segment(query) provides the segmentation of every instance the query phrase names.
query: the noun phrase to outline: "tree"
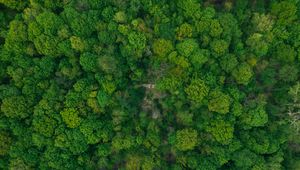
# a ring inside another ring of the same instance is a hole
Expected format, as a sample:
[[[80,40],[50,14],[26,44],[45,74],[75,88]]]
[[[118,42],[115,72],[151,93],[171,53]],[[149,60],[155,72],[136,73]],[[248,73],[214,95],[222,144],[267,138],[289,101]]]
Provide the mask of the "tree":
[[[187,23],[182,24],[180,27],[179,26],[176,30],[176,37],[178,40],[182,40],[186,38],[191,38],[193,34],[193,29],[191,25]]]
[[[260,57],[265,55],[267,54],[269,49],[269,45],[267,41],[266,43],[265,37],[261,34],[259,33],[255,33],[250,36],[249,37],[246,42],[246,43],[249,47],[251,51],[252,52],[256,55]]]
[[[44,136],[48,137],[52,137],[53,134],[56,126],[57,126],[57,122],[52,118],[49,117],[45,115],[41,116],[35,116],[32,123],[33,125],[33,129],[38,133]]]
[[[274,22],[271,17],[270,15],[261,14],[257,13],[254,13],[253,18],[252,16],[252,21],[251,21],[256,31],[261,32],[266,32],[271,31],[272,27],[273,29]]]
[[[68,150],[73,154],[79,154],[85,152],[88,148],[89,147],[83,135],[78,128],[74,129],[68,129],[61,133],[56,136],[54,142],[54,146],[62,149],[66,149]]]
[[[98,12],[94,10],[89,10],[82,13],[78,12],[75,8],[70,7],[66,7],[62,13],[62,17],[69,26],[74,35],[74,36],[81,37],[88,37],[93,33],[91,32],[95,31],[96,25],[95,23],[97,23],[99,16],[99,12]]]
[[[172,93],[178,93],[178,88],[182,86],[182,81],[176,77],[174,76],[170,76],[166,77],[163,77],[157,81],[155,87],[160,90],[164,90],[168,91]]]
[[[70,36],[71,47],[75,50],[81,52],[83,52],[85,50],[87,45],[85,41],[83,40],[82,39],[82,38],[74,36],[72,36],[71,38]]]
[[[189,58],[190,58],[190,61],[193,66],[197,69],[201,68],[202,65],[206,63],[209,59],[210,55],[210,52],[208,50],[204,49],[199,49],[194,52],[192,54]]]
[[[253,130],[255,131],[251,131],[248,133],[243,134],[241,138],[244,143],[246,144],[247,148],[257,154],[269,154],[278,151],[278,144],[275,139],[274,141],[272,138],[273,137],[267,134],[268,132],[264,130],[258,129]]]
[[[56,169],[60,168],[65,169],[78,167],[79,165],[75,162],[78,162],[66,151],[65,151],[53,146],[48,146],[45,151],[41,156],[41,162],[39,167],[44,168],[52,168]]]
[[[199,79],[193,79],[190,84],[185,88],[185,92],[186,92],[188,98],[193,101],[201,104],[203,99],[207,96],[209,92],[209,88],[205,83],[203,80]]]
[[[97,67],[97,58],[99,58],[95,55],[90,53],[83,53],[80,57],[80,65],[82,66],[84,70],[90,72],[90,71],[95,72]]]
[[[58,31],[63,24],[63,20],[60,17],[53,13],[48,11],[40,14],[36,17],[36,21],[41,29],[44,30],[41,32],[47,35],[53,35],[57,34]]]
[[[213,37],[217,37],[221,35],[223,31],[223,30],[218,20],[214,19],[212,21],[211,19],[210,26],[210,30],[209,34]]]
[[[286,82],[293,82],[297,80],[298,76],[298,71],[297,67],[294,66],[296,65],[284,65],[279,71],[279,79]]]
[[[230,104],[230,97],[227,95],[223,93],[219,90],[215,90],[210,92],[209,97],[208,109],[211,111],[217,112],[223,114],[225,114],[229,112]]]
[[[0,131],[0,136],[1,140],[0,145],[0,155],[3,156],[4,156],[9,153],[10,147],[10,146],[12,143],[12,139],[8,133],[4,131]]]
[[[235,55],[231,54],[228,54],[221,58],[220,65],[222,69],[228,73],[232,72],[233,69],[238,65],[238,61]]]
[[[45,79],[51,77],[56,66],[55,65],[55,60],[54,62],[53,58],[49,57],[44,57],[39,60],[35,60],[36,67],[34,68],[35,76],[38,79]]]
[[[253,72],[250,66],[246,63],[242,63],[233,70],[232,75],[235,79],[238,84],[247,85],[251,79],[252,75],[253,77]]]
[[[31,21],[29,24],[28,28],[29,34],[29,38],[34,44],[36,49],[39,54],[55,56],[59,56],[60,55],[60,51],[58,49],[58,42],[59,44],[61,38],[57,37],[58,32],[63,24],[63,20],[58,16],[55,14],[51,12],[43,12],[36,16],[35,20]]]
[[[88,144],[95,144],[101,141],[104,142],[108,142],[110,138],[110,134],[108,130],[109,128],[110,130],[110,124],[105,124],[106,127],[105,128],[103,123],[95,117],[89,117],[89,118],[83,121],[82,122],[80,126],[80,132],[84,135],[86,140]]]
[[[99,91],[96,98],[97,98],[98,103],[100,107],[105,107],[107,104],[108,106],[108,104],[110,100],[110,96],[103,91]]]
[[[179,123],[187,126],[192,125],[193,119],[193,115],[192,113],[188,113],[181,111],[180,112],[176,114],[177,122]]]
[[[262,72],[261,76],[261,80],[263,83],[264,84],[267,86],[271,86],[276,84],[277,80],[275,76],[277,75],[275,74],[277,74],[275,69],[273,68],[267,68]]]
[[[97,147],[97,155],[101,157],[103,157],[107,156],[111,154],[111,146],[108,144],[99,144]]]
[[[232,140],[233,138],[233,134],[234,130],[233,125],[232,125],[229,123],[222,120],[218,120],[220,121],[216,121],[212,122],[210,126],[207,130],[212,134],[216,141],[224,145],[228,145]]]
[[[155,41],[154,39],[153,46],[153,50],[154,54],[158,55],[158,57],[162,58],[162,59],[168,55],[173,49],[174,48],[171,41],[170,40],[162,39],[156,39]]]
[[[180,54],[187,57],[191,55],[198,47],[199,49],[199,46],[196,40],[194,39],[187,39],[183,41],[184,42],[178,43],[176,46],[177,51],[178,49],[179,54]]]
[[[146,136],[144,140],[143,144],[147,149],[151,149],[149,150],[154,153],[155,152],[158,150],[159,146],[161,146],[162,142],[161,144],[162,139],[160,130],[158,126],[153,122],[149,122],[147,126]],[[146,119],[145,117],[144,119]]]
[[[176,131],[176,137],[175,146],[178,150],[182,151],[193,150],[196,145],[197,145],[198,141],[198,135],[196,130],[192,129],[184,129]]]
[[[128,41],[131,47],[136,50],[143,50],[145,48],[146,44],[146,39],[145,35],[139,32],[133,32],[129,33],[128,37]]]
[[[224,55],[228,49],[229,45],[226,41],[222,40],[216,40],[212,41],[210,45],[214,56],[218,57]]]
[[[27,47],[22,44],[26,42],[28,37],[27,36],[26,30],[27,28],[25,24],[21,21],[15,20],[9,23],[9,30],[6,37],[4,47],[6,49],[17,54],[22,54],[22,52],[24,52],[26,48]]]
[[[127,19],[126,13],[124,11],[120,11],[116,13],[115,12],[114,19],[115,21],[119,23],[126,23]]]
[[[98,65],[102,71],[103,70],[105,73],[109,73],[111,74],[115,72],[117,68],[118,64],[118,59],[117,61],[114,57],[105,55],[98,58]]]
[[[26,100],[23,96],[14,96],[10,97],[3,99],[1,106],[1,110],[4,114],[5,116],[13,118],[23,119],[29,116],[30,114],[30,108]]]
[[[250,167],[254,165],[256,160],[257,160],[257,156],[256,154],[252,152],[247,149],[243,149],[245,150],[240,150],[235,152],[233,156],[233,160],[235,164],[236,167]]]
[[[291,2],[293,1],[283,1],[281,2],[277,2],[272,5],[271,14],[277,16],[277,23],[281,25],[287,25],[291,23],[295,20],[297,19],[297,14],[296,16],[297,8],[294,3]]]
[[[146,170],[150,170],[154,168],[155,166],[156,168],[156,164],[153,159],[154,158],[145,157],[142,164],[142,169]]]
[[[34,43],[35,47],[37,50],[39,54],[46,55],[58,56],[59,55],[57,47],[57,45],[59,41],[57,37],[49,36],[42,34],[41,35],[34,39]]]
[[[9,0],[11,1],[4,0],[0,0],[0,4],[3,4],[8,7],[13,9],[20,10],[24,9],[28,4],[28,2],[22,2],[15,0]]]
[[[126,169],[130,170],[134,170],[142,168],[141,167],[141,161],[142,161],[140,156],[133,155],[129,155],[126,162]]]
[[[281,43],[277,46],[275,54],[278,60],[285,63],[292,63],[295,59],[296,55],[296,51],[289,45]]]
[[[248,128],[255,127],[260,127],[265,125],[268,121],[268,114],[266,112],[264,107],[262,106],[258,106],[255,108],[251,109],[245,114],[241,115],[241,120],[244,124],[245,122],[245,128],[250,127]]]
[[[14,158],[16,159],[12,159],[9,164],[9,169],[20,169],[29,170],[32,168],[24,162],[21,158]]]
[[[78,116],[79,112],[74,108],[67,108],[65,109],[61,112],[60,113],[64,122],[66,123],[67,127],[71,128],[75,128],[80,125],[81,121],[81,118]]]
[[[172,53],[170,54],[168,60],[169,58],[169,62],[176,64],[179,68],[183,68],[184,69],[189,68],[190,65],[187,58],[183,56],[178,56],[177,53],[173,52],[175,53]]]
[[[116,135],[116,136],[112,138],[112,149],[115,151],[125,150],[130,148],[134,146],[134,140],[132,136],[126,136]]]
[[[195,18],[199,18],[200,16],[200,3],[195,0],[192,0],[182,1],[179,0],[175,2],[177,2],[177,7],[182,10],[185,17]]]

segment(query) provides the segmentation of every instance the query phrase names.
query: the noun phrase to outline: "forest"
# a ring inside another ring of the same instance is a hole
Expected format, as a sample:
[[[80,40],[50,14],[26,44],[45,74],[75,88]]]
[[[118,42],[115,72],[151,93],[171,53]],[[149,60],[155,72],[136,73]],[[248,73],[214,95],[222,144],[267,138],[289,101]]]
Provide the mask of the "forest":
[[[300,0],[0,0],[0,169],[9,170],[190,170],[300,170]]]

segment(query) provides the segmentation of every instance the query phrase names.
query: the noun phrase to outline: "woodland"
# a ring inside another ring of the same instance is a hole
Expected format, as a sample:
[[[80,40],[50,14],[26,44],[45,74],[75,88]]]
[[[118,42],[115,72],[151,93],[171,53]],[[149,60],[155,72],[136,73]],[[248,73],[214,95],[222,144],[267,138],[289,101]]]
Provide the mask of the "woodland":
[[[0,169],[9,170],[188,170],[300,170],[300,0],[0,0]]]

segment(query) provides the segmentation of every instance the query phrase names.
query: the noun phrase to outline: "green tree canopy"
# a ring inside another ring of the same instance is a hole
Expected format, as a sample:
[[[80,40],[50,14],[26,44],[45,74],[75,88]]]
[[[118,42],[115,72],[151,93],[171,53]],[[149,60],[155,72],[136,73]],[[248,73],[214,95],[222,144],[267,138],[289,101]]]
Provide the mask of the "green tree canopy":
[[[178,150],[183,151],[190,150],[195,149],[193,148],[197,145],[198,139],[198,135],[196,130],[192,129],[184,129],[176,132],[176,137],[175,146]]]

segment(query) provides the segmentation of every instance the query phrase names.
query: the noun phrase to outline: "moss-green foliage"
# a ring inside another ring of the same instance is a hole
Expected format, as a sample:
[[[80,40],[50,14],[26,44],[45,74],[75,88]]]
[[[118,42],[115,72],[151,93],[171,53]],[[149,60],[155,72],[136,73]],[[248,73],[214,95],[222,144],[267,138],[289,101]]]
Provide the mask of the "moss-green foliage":
[[[64,122],[66,123],[67,127],[72,128],[74,128],[80,125],[81,120],[79,116],[78,115],[78,111],[76,109],[72,108],[68,109],[65,109],[60,113]]]
[[[126,169],[131,170],[176,169],[215,170],[215,169],[254,170],[300,169],[300,69],[300,0],[294,0],[115,0],[0,0],[0,170],[19,169],[65,170],[74,169]]]
[[[30,112],[28,104],[23,96],[11,96],[13,97],[4,98],[2,101],[1,107],[1,111],[3,112],[6,117],[17,118],[21,119],[26,117],[29,116]]]
[[[198,135],[196,130],[192,129],[184,129],[176,132],[176,137],[175,146],[178,150],[183,151],[189,150],[193,150],[196,145],[197,145],[198,139]]]
[[[211,49],[214,55],[217,56],[217,57],[225,54],[227,49],[228,49],[229,44],[226,41],[222,40],[215,40],[211,42]]]
[[[191,55],[198,47],[199,46],[196,40],[194,39],[188,39],[186,40],[182,41],[184,42],[178,43],[176,46],[177,51],[178,49],[179,54],[180,54],[187,57]]]
[[[213,90],[215,91],[210,92],[209,99],[208,108],[210,111],[217,112],[223,114],[225,114],[229,112],[230,104],[230,97],[227,95],[218,90]]]
[[[80,57],[80,61],[79,59],[80,64],[85,71],[90,72],[90,71],[95,72],[97,69],[97,58],[99,58],[95,55],[90,53],[83,53]]]
[[[0,155],[3,156],[7,154],[8,153],[9,153],[11,142],[12,144],[12,139],[7,132],[3,131],[1,131],[0,134],[1,139],[0,146]]]
[[[208,131],[212,134],[216,141],[222,144],[226,144],[225,145],[230,143],[233,137],[234,128],[233,127],[231,124],[222,120],[220,121],[216,121],[211,123],[210,128],[209,126]]]
[[[156,39],[158,40],[154,40],[153,45],[153,53],[157,55],[159,55],[157,56],[163,58],[165,57],[173,50],[173,46],[171,41],[170,40],[162,39]]]
[[[209,87],[207,86],[203,80],[199,79],[194,79],[185,89],[185,91],[187,95],[188,98],[193,101],[199,103],[201,103],[203,99],[207,96],[209,91]]]
[[[193,29],[191,25],[186,23],[183,24],[179,27],[176,29],[176,38],[179,40],[183,40],[184,38],[188,38],[192,37],[193,33]]]
[[[247,85],[251,79],[253,74],[251,67],[250,68],[249,64],[245,63],[242,63],[236,67],[232,72],[232,75],[235,79],[238,84],[240,84]]]

